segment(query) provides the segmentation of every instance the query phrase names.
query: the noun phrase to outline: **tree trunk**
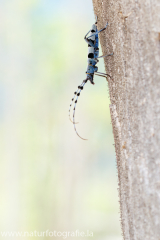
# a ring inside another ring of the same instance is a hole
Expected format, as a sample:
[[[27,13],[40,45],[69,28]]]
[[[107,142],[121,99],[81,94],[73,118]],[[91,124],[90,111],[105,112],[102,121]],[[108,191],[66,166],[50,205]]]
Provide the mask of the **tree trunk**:
[[[104,59],[105,63],[106,72],[112,76],[114,80],[108,79],[110,99],[111,103],[110,108],[115,145],[118,173],[122,231],[125,240],[160,240],[160,0],[155,0],[151,1],[147,0],[121,0],[93,0],[94,11],[98,18],[98,29],[103,28],[108,20],[109,25],[106,30],[100,33],[100,38],[102,49],[104,55],[114,52],[113,56]]]

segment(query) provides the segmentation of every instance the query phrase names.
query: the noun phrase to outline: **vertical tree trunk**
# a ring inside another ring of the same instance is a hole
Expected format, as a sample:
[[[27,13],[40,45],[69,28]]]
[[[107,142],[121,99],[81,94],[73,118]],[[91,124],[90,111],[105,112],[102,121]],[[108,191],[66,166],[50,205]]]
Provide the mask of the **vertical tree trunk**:
[[[114,56],[105,58],[105,64],[106,72],[113,76],[113,81],[108,79],[111,104],[110,108],[115,144],[118,172],[122,231],[125,240],[160,240],[160,0],[155,0],[151,1],[147,0],[93,0],[94,11],[98,18],[98,29],[103,28],[108,20],[109,25],[106,30],[100,33],[100,38],[103,54],[114,52]]]

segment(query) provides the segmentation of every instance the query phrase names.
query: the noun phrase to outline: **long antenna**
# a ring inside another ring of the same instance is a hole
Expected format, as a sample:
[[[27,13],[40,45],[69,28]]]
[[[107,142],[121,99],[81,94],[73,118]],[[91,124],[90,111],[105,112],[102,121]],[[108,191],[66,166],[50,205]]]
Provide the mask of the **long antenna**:
[[[88,80],[87,78],[86,80],[84,80],[81,87],[79,92],[77,93],[77,97],[75,101],[75,104],[73,110],[73,119],[74,129],[77,135],[83,140],[88,140],[83,138],[78,134],[75,124],[75,112],[76,106],[78,99],[78,98],[80,95],[81,91],[82,91],[84,86]]]
[[[69,120],[73,123],[72,119],[71,121],[70,113],[71,107],[75,98],[75,97],[83,88],[82,89],[83,81],[82,83],[79,87],[78,85],[78,89],[77,89],[75,93],[74,91],[74,96],[71,101],[69,109]],[[76,122],[75,124],[77,124]]]

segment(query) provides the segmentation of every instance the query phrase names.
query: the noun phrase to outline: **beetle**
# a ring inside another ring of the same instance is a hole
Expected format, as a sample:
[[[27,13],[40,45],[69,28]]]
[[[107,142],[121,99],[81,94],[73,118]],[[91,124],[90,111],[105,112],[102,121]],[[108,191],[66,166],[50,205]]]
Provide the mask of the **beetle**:
[[[89,81],[90,81],[90,83],[94,85],[94,74],[103,77],[108,77],[108,76],[112,79],[110,75],[108,74],[98,72],[98,67],[95,65],[100,61],[97,59],[106,57],[111,56],[114,54],[112,53],[104,56],[100,56],[99,58],[99,38],[98,34],[106,29],[108,25],[108,21],[105,27],[98,31],[97,26],[97,16],[95,24],[92,25],[92,27],[87,33],[84,37],[84,39],[88,44],[88,64],[86,74],[87,76],[85,80],[83,80],[82,84],[78,86],[78,88],[76,92],[74,92],[74,96],[71,101],[71,103],[69,109],[69,118],[72,123],[73,123],[75,132],[81,139],[86,140],[88,140],[83,138],[78,134],[76,127],[75,116],[75,111],[77,102],[81,92],[83,89],[85,84]],[[75,99],[75,104],[73,110],[73,122],[70,117],[70,112],[72,104],[74,100]],[[88,36],[89,32],[91,34]]]

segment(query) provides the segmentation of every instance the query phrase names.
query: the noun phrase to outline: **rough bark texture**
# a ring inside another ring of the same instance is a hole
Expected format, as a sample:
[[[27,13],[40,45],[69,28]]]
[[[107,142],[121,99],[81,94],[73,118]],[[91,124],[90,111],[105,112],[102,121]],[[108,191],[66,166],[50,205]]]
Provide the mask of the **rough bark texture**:
[[[155,0],[93,0],[94,11],[98,18],[98,29],[103,28],[108,20],[109,24],[108,28],[100,34],[100,39],[103,52],[104,55],[109,53],[114,52],[114,57],[105,58],[105,64],[106,72],[113,76],[113,81],[108,78],[111,104],[110,108],[115,144],[118,171],[119,185],[119,191],[121,215],[122,231],[125,240],[160,240],[160,0]]]

